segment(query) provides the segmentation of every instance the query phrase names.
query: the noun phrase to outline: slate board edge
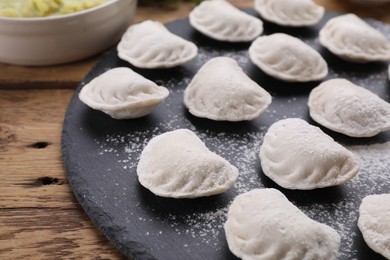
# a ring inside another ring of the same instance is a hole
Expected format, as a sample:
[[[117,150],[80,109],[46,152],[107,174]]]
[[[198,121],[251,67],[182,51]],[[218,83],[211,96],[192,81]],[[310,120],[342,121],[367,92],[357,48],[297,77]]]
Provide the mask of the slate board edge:
[[[158,258],[148,253],[148,251],[141,242],[133,241],[125,241],[116,238],[119,236],[113,236],[112,232],[121,232],[121,227],[114,225],[110,218],[105,215],[100,214],[99,207],[92,200],[88,200],[89,196],[83,196],[89,193],[85,179],[83,179],[77,174],[78,178],[74,178],[79,167],[77,160],[72,160],[67,152],[69,148],[66,143],[72,143],[72,136],[66,133],[66,126],[70,124],[69,119],[71,117],[71,113],[68,108],[66,112],[63,125],[64,125],[62,133],[62,155],[70,186],[76,198],[86,213],[95,225],[113,244],[121,252],[132,259],[158,259]],[[80,102],[77,95],[84,85],[84,81],[90,81],[95,74],[95,70],[102,67],[106,60],[116,53],[116,47],[107,51],[99,61],[91,70],[87,75],[82,83],[76,88],[75,93],[71,99],[69,106],[77,102]],[[168,27],[170,24],[179,23],[188,20],[188,18],[183,18],[166,24]],[[326,12],[329,13],[339,15],[339,13],[328,11]],[[378,21],[374,19],[366,19],[369,20]],[[63,140],[69,140],[66,142]]]

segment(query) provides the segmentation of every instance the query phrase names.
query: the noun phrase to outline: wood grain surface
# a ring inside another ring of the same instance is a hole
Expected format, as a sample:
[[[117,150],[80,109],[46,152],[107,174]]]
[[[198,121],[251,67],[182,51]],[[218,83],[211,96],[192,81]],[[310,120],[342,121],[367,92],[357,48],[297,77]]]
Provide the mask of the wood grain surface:
[[[42,67],[28,67],[0,64],[0,215],[0,259],[57,259],[61,258],[82,259],[119,259],[124,258],[94,226],[77,203],[68,185],[61,157],[61,133],[64,114],[74,89],[97,61],[100,55],[82,61],[58,66]],[[316,0],[328,9],[343,12],[354,12],[363,17],[369,17],[390,23],[390,4],[374,8],[361,7],[346,0]],[[164,10],[153,7],[142,7],[138,9],[134,22],[150,19],[166,22],[187,16],[193,5],[186,1],[175,10]],[[252,7],[252,0],[233,0],[232,3],[240,7]]]
[[[0,177],[0,259],[58,259],[63,258],[86,259],[119,259],[123,257],[95,227],[87,217],[75,199],[68,185],[61,157],[61,137],[62,123],[65,111],[73,91],[69,89],[36,90],[0,90]]]

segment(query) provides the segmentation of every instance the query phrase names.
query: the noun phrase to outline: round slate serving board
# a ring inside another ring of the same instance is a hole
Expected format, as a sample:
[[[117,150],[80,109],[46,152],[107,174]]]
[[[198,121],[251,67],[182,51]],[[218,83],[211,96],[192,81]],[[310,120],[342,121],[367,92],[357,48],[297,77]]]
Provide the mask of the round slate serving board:
[[[390,192],[390,135],[389,131],[372,138],[350,138],[322,128],[325,132],[354,152],[360,158],[362,169],[359,175],[346,184],[336,187],[307,191],[292,191],[283,189],[263,175],[257,155],[265,133],[271,124],[283,118],[300,117],[317,126],[309,117],[307,103],[308,94],[319,82],[300,84],[285,83],[271,78],[250,62],[247,51],[249,43],[222,43],[204,37],[189,26],[188,18],[167,24],[168,29],[174,33],[194,42],[199,48],[199,55],[192,61],[178,68],[159,70],[146,70],[138,69],[119,59],[115,49],[107,52],[77,89],[71,101],[64,121],[62,141],[62,153],[70,184],[77,199],[93,222],[121,252],[133,259],[235,259],[228,249],[223,228],[228,207],[236,195],[255,188],[272,187],[281,190],[289,199],[309,216],[336,229],[342,237],[339,259],[378,259],[382,258],[367,247],[357,227],[358,209],[362,198],[369,194]],[[240,175],[235,186],[223,194],[200,199],[170,199],[157,197],[138,183],[136,172],[137,163],[143,148],[153,136],[179,128],[188,128],[197,133],[210,149],[228,160],[240,170]],[[183,91],[199,68],[209,59],[217,56],[228,56],[234,58],[249,76],[272,94],[273,102],[265,113],[253,121],[236,123],[218,122],[197,118],[188,113],[183,104]],[[84,84],[108,69],[125,65],[160,85],[166,86],[170,91],[170,95],[151,115],[135,120],[115,120],[101,112],[90,109],[79,100],[78,93]],[[265,23],[265,34],[284,32],[300,38],[319,51],[328,62],[330,69],[329,78],[344,77],[376,93],[389,102],[389,86],[386,63],[354,64],[340,60],[319,45],[317,35],[324,22],[337,14],[327,13],[321,24],[311,28],[289,29]],[[368,22],[383,32],[390,38],[390,26],[372,20]],[[244,11],[256,16],[253,10]]]

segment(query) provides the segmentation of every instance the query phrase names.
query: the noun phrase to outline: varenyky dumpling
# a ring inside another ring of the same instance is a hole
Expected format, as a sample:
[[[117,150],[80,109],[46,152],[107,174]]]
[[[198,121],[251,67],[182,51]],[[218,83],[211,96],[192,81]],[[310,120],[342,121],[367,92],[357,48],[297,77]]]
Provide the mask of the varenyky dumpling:
[[[259,116],[269,105],[272,99],[270,94],[247,76],[235,60],[227,57],[218,57],[210,60],[202,66],[185,90],[184,95],[184,105],[188,108],[190,113],[198,117],[206,118],[214,120],[224,121],[234,121],[251,120]]]
[[[307,190],[343,184],[355,176],[360,169],[353,153],[334,141],[331,137],[327,135],[318,128],[309,124],[304,120],[296,118],[289,118],[274,123],[269,129],[264,137],[264,140],[259,153],[263,173],[283,188],[292,189]]]
[[[246,193],[237,196],[231,205],[228,212],[227,220],[224,226],[226,237],[230,251],[239,258],[244,259],[281,260],[300,260],[304,259],[327,260],[337,260],[338,252],[340,245],[340,237],[336,230],[324,224],[314,221],[307,216],[287,199],[281,192],[275,189],[255,189]]]
[[[364,240],[371,249],[380,254],[384,256],[385,258],[390,259],[390,194],[380,194],[376,195],[369,195],[363,199],[359,209],[359,213],[358,226],[363,235]]]
[[[310,111],[310,116],[318,123],[334,131],[353,137],[370,137],[387,130],[390,130],[390,104],[372,92],[362,87],[360,87],[345,79],[332,79],[322,83],[311,91],[309,97],[308,104]]]
[[[189,19],[192,26],[201,33],[213,39],[232,42],[239,42],[252,41],[263,32],[263,24],[261,20],[238,9],[225,0],[209,0],[203,2],[192,10],[189,15]]]
[[[194,198],[213,195],[225,192],[228,189],[234,184],[238,176],[238,169],[232,165],[226,160],[220,156],[210,151],[200,139],[192,131],[185,129],[181,129],[165,133],[151,139],[144,149],[140,157],[137,169],[137,173],[139,181],[143,186],[158,196],[177,198]]]
[[[267,74],[278,79],[291,82],[305,82],[319,80],[323,79],[328,73],[328,67],[326,62],[318,52],[297,38],[283,33],[276,33],[271,35],[259,37],[253,42],[249,49],[250,60]]]
[[[294,26],[292,27],[308,26],[316,24],[321,20],[324,14],[324,8],[318,5],[312,0],[255,0],[254,5],[255,9],[261,16],[265,20],[284,26]]]
[[[116,119],[126,119],[142,117],[148,114],[169,95],[169,91],[164,87],[159,86],[130,69],[126,67],[119,67],[107,71],[95,78],[83,87],[79,94],[80,100],[91,108],[102,111],[107,114]]]
[[[193,59],[197,55],[198,49],[195,44],[180,37],[168,31],[162,23],[148,20],[141,23],[130,26],[123,35],[122,38],[117,47],[119,57],[137,67],[142,68],[169,68],[181,65]]]
[[[334,54],[345,60],[364,63],[364,62],[385,61],[390,60],[390,41],[381,33],[353,14],[346,14],[330,19],[319,32],[319,40],[321,44]]]

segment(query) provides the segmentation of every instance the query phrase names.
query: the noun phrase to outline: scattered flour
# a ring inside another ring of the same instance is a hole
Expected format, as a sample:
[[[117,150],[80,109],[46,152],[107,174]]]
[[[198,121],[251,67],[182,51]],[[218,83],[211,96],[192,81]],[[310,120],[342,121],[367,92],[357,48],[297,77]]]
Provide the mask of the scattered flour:
[[[191,80],[190,76],[179,80],[175,79],[156,81],[158,85],[163,85],[170,90],[171,96],[162,104],[169,109],[164,119],[157,122],[153,126],[142,131],[127,132],[107,135],[102,143],[95,140],[99,147],[98,155],[103,156],[109,155],[116,159],[120,174],[135,174],[140,154],[147,143],[154,136],[179,128],[187,128],[195,132],[210,150],[227,159],[239,169],[240,175],[235,185],[227,193],[228,200],[210,210],[202,212],[191,212],[185,215],[168,214],[160,219],[140,217],[131,211],[125,211],[129,216],[125,219],[129,223],[135,219],[141,223],[152,223],[156,221],[162,222],[179,236],[184,238],[182,247],[190,253],[195,243],[200,249],[205,245],[211,246],[217,251],[221,251],[225,246],[223,226],[229,206],[235,196],[255,188],[268,187],[269,183],[261,171],[258,153],[268,126],[262,126],[258,123],[243,134],[229,131],[217,131],[199,128],[188,116],[184,116],[185,110],[179,98],[171,98],[183,94],[184,88]],[[325,202],[310,199],[310,192],[293,191],[289,197],[290,191],[281,191],[287,193],[287,197],[310,217],[335,228],[340,234],[342,238],[340,259],[357,259],[356,238],[360,234],[356,226],[358,211],[362,198],[370,194],[390,192],[390,141],[385,143],[366,146],[347,146],[351,151],[356,154],[359,159],[361,167],[360,173],[349,182],[339,187],[320,191],[322,197],[328,195],[332,197],[335,190],[340,198],[332,199],[325,198]],[[196,67],[200,67],[209,59],[219,56],[226,56],[234,58],[242,67],[248,66],[250,61],[246,50],[235,52],[228,50],[219,51],[206,47],[200,47],[198,55],[194,62]],[[370,82],[380,82],[387,81],[387,74],[380,70],[374,72],[368,77],[362,77],[360,73],[352,74],[348,72],[337,72],[330,68],[328,78],[348,76],[356,84],[370,88]],[[283,106],[296,108],[301,105],[300,110],[292,111],[292,116],[302,117],[306,112],[306,107],[299,104],[302,100],[295,97],[289,97]],[[276,121],[287,117],[278,113],[279,109],[270,106],[264,116]],[[166,232],[152,229],[144,231],[146,237],[164,236]],[[390,27],[374,21],[368,22],[390,36]],[[119,192],[113,203],[117,203],[119,208],[124,204],[119,197],[123,194]],[[125,185],[117,181],[119,187],[123,186],[122,191],[124,196],[129,194]],[[107,169],[107,175],[117,174],[117,169]],[[388,100],[390,92],[386,91],[381,97]],[[318,44],[317,40],[307,40],[311,44]],[[309,203],[301,203],[302,195]],[[135,206],[140,208],[140,203]]]
[[[346,259],[357,254],[356,249],[353,249],[356,238],[359,234],[356,229],[356,225],[358,217],[358,209],[363,198],[367,195],[389,192],[390,176],[390,142],[365,146],[352,146],[346,147],[357,156],[361,166],[360,173],[343,187],[341,185],[343,199],[330,203],[318,203],[314,202],[306,205],[299,205],[299,201],[292,201],[309,216],[336,229],[342,237],[341,252],[342,259]],[[215,152],[226,158],[234,158],[233,164],[239,168],[240,174],[238,180],[232,189],[235,196],[255,188],[265,187],[260,176],[261,175],[258,156],[258,150],[263,140],[263,131],[257,132],[251,132],[243,136],[234,134],[216,133],[206,130],[200,132],[188,121],[188,128],[196,132],[201,139]],[[173,214],[168,214],[165,219],[160,220],[171,226],[178,234],[190,237],[199,242],[199,247],[203,244],[212,245],[217,251],[222,249],[220,238],[223,233],[223,225],[226,220],[226,215],[230,202],[207,212],[191,213],[180,217]],[[132,133],[127,136],[107,136],[106,143],[101,145],[100,153],[126,153],[126,159],[117,161],[126,171],[131,172],[135,171],[139,155],[148,141],[143,137],[147,134],[157,135],[161,133],[158,127],[142,133]],[[122,152],[106,144],[118,144],[125,140],[131,140]],[[175,117],[165,124],[174,125]],[[140,218],[142,222],[154,220]],[[188,227],[183,230],[183,223]],[[148,236],[154,231],[147,231]]]
[[[341,248],[341,253],[342,259],[351,259],[351,256],[356,256],[357,252],[353,247],[356,242],[356,238],[359,234],[356,227],[359,214],[358,210],[362,200],[367,195],[373,194],[390,193],[390,141],[382,144],[375,144],[367,146],[348,146],[347,148],[354,153],[357,157],[361,168],[359,173],[349,182],[345,184],[345,189],[343,189],[342,199],[334,203],[324,205],[322,204],[313,204],[300,207],[307,215],[331,226],[337,230],[342,237]]]
[[[229,57],[235,59],[240,66],[240,67],[244,67],[250,62],[249,59],[249,55],[247,50],[234,51],[230,50],[222,50],[224,51],[218,50],[218,51],[213,48],[207,47],[199,47],[198,54],[198,55],[195,61],[196,66],[200,67],[204,64],[209,60],[216,57],[222,56]]]

